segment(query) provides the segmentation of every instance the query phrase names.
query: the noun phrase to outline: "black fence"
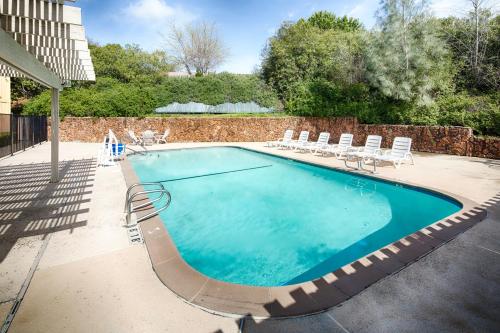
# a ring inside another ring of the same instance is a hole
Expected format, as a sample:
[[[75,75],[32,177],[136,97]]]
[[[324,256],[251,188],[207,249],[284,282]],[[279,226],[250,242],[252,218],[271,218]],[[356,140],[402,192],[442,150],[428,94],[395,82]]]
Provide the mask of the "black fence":
[[[23,150],[47,140],[47,116],[21,116],[9,114],[0,114],[0,157],[2,157],[13,154],[18,151]]]

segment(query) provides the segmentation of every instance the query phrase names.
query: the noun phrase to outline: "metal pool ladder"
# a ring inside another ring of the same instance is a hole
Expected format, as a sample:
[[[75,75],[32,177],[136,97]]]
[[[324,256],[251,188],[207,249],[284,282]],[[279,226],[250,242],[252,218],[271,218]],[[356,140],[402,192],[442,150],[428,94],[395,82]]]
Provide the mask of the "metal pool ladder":
[[[126,194],[125,206],[124,210],[126,214],[126,227],[130,226],[130,222],[132,213],[136,212],[140,209],[148,206],[163,199],[164,202],[160,208],[156,208],[151,212],[139,218],[134,223],[137,224],[152,217],[156,215],[162,211],[168,208],[171,202],[171,195],[169,191],[165,189],[165,188],[161,182],[146,182],[144,183],[136,183],[128,187]],[[156,198],[152,200],[148,200],[147,201],[136,206],[133,206],[133,201],[139,197],[143,196],[147,199],[149,194],[153,194],[154,193],[159,193],[160,195]],[[155,187],[152,189],[146,190],[132,193],[132,189],[138,186],[144,186]]]

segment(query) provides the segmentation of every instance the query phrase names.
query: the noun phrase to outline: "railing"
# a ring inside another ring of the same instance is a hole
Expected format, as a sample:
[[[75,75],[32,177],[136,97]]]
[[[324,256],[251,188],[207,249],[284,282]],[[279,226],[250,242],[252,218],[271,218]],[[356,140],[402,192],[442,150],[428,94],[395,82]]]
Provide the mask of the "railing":
[[[10,114],[0,114],[0,157],[11,155],[18,151],[24,150],[29,147],[33,146],[47,140],[47,116],[21,116]]]
[[[136,212],[140,209],[154,204],[152,203],[158,202],[164,198],[165,198],[164,204],[159,208],[154,209],[153,211],[147,214],[140,217],[135,220],[136,224],[148,219],[156,215],[169,207],[171,200],[171,195],[168,190],[166,190],[162,183],[158,182],[148,182],[144,183],[137,183],[130,186],[127,190],[126,195],[125,206],[124,210],[126,214],[126,225],[129,227],[132,213]],[[143,196],[147,199],[149,194],[155,194],[156,193],[160,194],[156,199],[148,200],[144,203],[134,206],[133,203],[137,198]],[[158,188],[154,189],[146,190],[132,193],[132,190],[139,186],[155,186]]]

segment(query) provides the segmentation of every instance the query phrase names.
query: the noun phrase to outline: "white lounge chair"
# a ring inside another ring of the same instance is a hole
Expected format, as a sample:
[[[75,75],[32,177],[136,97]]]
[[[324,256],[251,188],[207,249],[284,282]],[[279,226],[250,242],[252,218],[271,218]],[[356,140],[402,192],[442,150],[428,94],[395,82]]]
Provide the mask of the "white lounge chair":
[[[128,130],[127,133],[129,139],[131,140],[132,144],[137,145],[142,145],[143,143],[141,139],[137,138],[135,134],[132,130]]]
[[[169,135],[170,131],[169,129],[166,129],[163,135],[159,135],[155,136],[156,145],[157,144],[163,143],[162,142],[166,144],[167,143],[167,139]]]
[[[301,131],[298,139],[296,140],[292,140],[289,142],[285,144],[284,144],[279,145],[285,148],[293,149],[295,149],[293,148],[302,146],[308,142],[309,132],[307,131]]]
[[[328,145],[325,147],[317,150],[317,152],[319,152],[323,155],[333,154],[338,158],[342,157],[348,150],[352,147],[353,135],[349,133],[342,133],[337,144]]]
[[[413,154],[412,156],[411,149],[412,139],[407,137],[396,137],[393,142],[392,148],[384,153],[375,157],[374,167],[374,171],[376,171],[376,163],[382,161],[391,162],[395,168],[399,168],[403,162],[411,162],[412,165],[414,165]]]
[[[288,129],[288,130],[285,131],[283,138],[273,141],[267,141],[266,143],[267,147],[276,147],[280,145],[280,144],[287,143],[291,141],[293,136],[293,130]]]
[[[300,150],[312,152],[316,153],[319,149],[322,149],[328,146],[328,142],[330,137],[330,133],[328,132],[321,132],[318,137],[318,140],[315,142],[307,142],[304,146],[299,148]]]
[[[345,164],[348,168],[350,166],[346,163],[349,161],[357,161],[358,169],[362,169],[363,163],[365,163],[369,160],[374,160],[374,158],[380,154],[381,150],[380,148],[382,140],[382,137],[378,135],[368,135],[364,147],[354,148],[350,148],[346,155]]]

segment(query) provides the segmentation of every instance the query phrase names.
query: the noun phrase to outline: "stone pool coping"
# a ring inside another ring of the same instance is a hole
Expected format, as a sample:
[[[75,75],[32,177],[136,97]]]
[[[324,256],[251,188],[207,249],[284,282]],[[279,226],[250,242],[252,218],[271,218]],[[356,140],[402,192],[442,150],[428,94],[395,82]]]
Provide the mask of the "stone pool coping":
[[[470,199],[451,193],[408,182],[400,182],[387,177],[369,175],[364,172],[333,167],[322,163],[313,163],[299,157],[291,158],[235,145],[226,145],[222,147],[235,147],[289,159],[338,171],[352,173],[361,176],[417,188],[447,196],[460,202],[463,206],[461,210],[422,229],[315,280],[293,285],[274,287],[261,287],[233,284],[213,279],[200,273],[184,261],[158,215],[139,224],[141,228],[153,269],[162,283],[181,298],[189,303],[215,313],[258,317],[286,317],[306,315],[323,311],[340,304],[379,280],[395,273],[453,239],[458,235],[484,219],[487,214],[485,209]],[[126,158],[121,164],[123,174],[128,186],[140,181]],[[150,208],[138,212],[138,217],[148,213]]]

